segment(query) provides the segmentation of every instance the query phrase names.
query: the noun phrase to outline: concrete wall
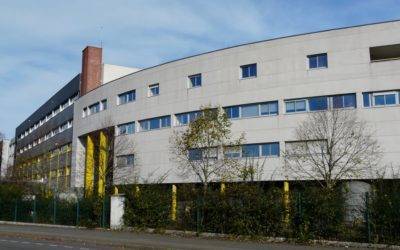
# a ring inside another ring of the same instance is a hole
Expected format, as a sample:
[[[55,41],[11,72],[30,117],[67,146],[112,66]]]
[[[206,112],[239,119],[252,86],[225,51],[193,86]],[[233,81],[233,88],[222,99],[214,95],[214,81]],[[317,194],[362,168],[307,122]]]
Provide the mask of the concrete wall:
[[[370,63],[369,47],[396,43],[400,43],[400,22],[386,23],[321,32],[265,41],[216,51],[175,61],[139,71],[111,82],[90,92],[76,102],[74,109],[75,116],[74,123],[73,149],[78,156],[82,147],[79,138],[93,131],[100,130],[105,121],[114,125],[135,121],[137,129],[139,120],[172,114],[172,128],[137,133],[125,136],[134,141],[140,175],[144,179],[153,174],[160,175],[168,171],[167,183],[193,181],[193,179],[181,177],[169,151],[169,139],[176,128],[174,114],[198,110],[200,106],[209,104],[225,106],[279,100],[279,115],[274,116],[232,120],[232,129],[235,135],[245,132],[247,143],[279,142],[281,150],[285,148],[283,143],[294,139],[294,129],[300,121],[305,120],[308,114],[285,114],[284,99],[351,93],[357,94],[357,111],[361,119],[366,120],[371,127],[376,130],[377,138],[382,145],[384,156],[382,167],[392,164],[397,170],[400,159],[400,147],[398,143],[400,136],[400,113],[399,105],[379,108],[364,108],[362,104],[362,91],[400,90],[400,60],[378,62]],[[267,159],[264,176],[264,180],[284,180],[286,175],[282,170],[282,160],[277,157]],[[328,53],[328,69],[308,69],[307,55]],[[84,118],[80,115],[83,108],[104,99],[108,99],[108,109]],[[257,62],[257,77],[248,79],[240,79],[240,66]],[[121,93],[136,89],[136,101],[123,105],[117,105],[117,96]],[[202,86],[198,88],[188,88],[188,76],[202,73]],[[148,86],[156,83],[160,84],[160,96],[148,97]],[[81,161],[76,156],[72,163],[77,174],[85,171]],[[79,186],[83,185],[83,175],[76,174],[72,182]]]
[[[8,140],[1,140],[0,143],[0,177],[3,178],[6,176],[8,165],[9,146],[10,141]]]
[[[117,65],[107,64],[103,64],[102,67],[102,84],[104,84],[117,79],[119,78],[135,72],[139,71],[139,69],[121,66]]]

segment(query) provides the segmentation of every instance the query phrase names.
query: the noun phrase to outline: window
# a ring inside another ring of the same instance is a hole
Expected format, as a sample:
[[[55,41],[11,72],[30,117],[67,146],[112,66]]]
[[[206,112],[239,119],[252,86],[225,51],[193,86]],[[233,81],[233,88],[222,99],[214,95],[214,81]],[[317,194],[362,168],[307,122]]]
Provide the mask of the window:
[[[241,106],[241,117],[245,118],[247,117],[251,117],[258,116],[259,114],[259,104],[253,104],[249,105],[245,105]]]
[[[257,76],[257,64],[248,64],[250,65],[245,65],[241,66],[241,68],[242,78],[246,78],[255,77]]]
[[[158,96],[159,94],[159,84],[154,84],[149,86],[149,91],[148,95],[149,97]]]
[[[135,159],[134,154],[131,154],[127,155],[117,156],[117,161],[118,165],[122,167],[133,166],[135,165]]]
[[[176,125],[179,126],[183,125],[187,125],[191,122],[198,118],[201,114],[201,112],[199,111],[195,111],[193,112],[184,113],[178,114],[176,116]]]
[[[269,143],[267,144],[262,144],[261,147],[261,152],[262,156],[268,157],[275,156],[279,156],[280,151],[279,148],[279,143]]]
[[[308,99],[309,106],[309,110],[311,111],[326,110],[328,109],[328,99],[325,95],[325,97],[313,97]]]
[[[260,156],[260,152],[259,145],[255,144],[253,145],[246,145],[242,146],[242,157],[246,158],[251,157],[258,157]]]
[[[98,113],[100,110],[100,103],[95,103],[97,104],[94,104],[90,106],[89,107],[89,111],[90,115],[93,114]]]
[[[140,129],[141,131],[145,131],[157,129],[162,128],[167,128],[171,126],[171,121],[170,116],[163,116],[165,117],[160,117],[156,118],[148,119],[140,121]]]
[[[126,160],[126,165],[129,166],[133,166],[135,161],[134,160],[134,156],[132,153],[131,155],[127,155],[125,156]]]
[[[295,100],[291,101],[286,101],[286,112],[288,113],[297,112],[301,112],[306,111],[306,100]]]
[[[200,87],[202,84],[202,78],[201,74],[197,74],[195,75],[189,76],[190,86],[192,88],[196,87]]]
[[[350,108],[348,107],[355,108],[356,106],[356,95],[354,94],[347,94],[345,95],[341,95],[333,96],[332,98],[333,108]]]
[[[372,47],[369,48],[370,56],[370,58],[372,62],[376,61],[391,60],[400,59],[400,44],[394,44],[392,45],[388,45]]]
[[[101,101],[101,110],[106,110],[107,108],[107,100],[105,99]]]
[[[202,160],[203,159],[202,154],[202,150],[200,149],[190,149],[188,153],[188,157],[190,161]]]
[[[136,96],[136,92],[137,91],[133,90],[131,91],[130,91],[123,93],[119,95],[118,96],[118,104],[120,105],[135,101]]]
[[[318,54],[306,56],[308,57],[309,66],[309,69],[322,68],[326,68],[328,67],[327,54],[325,53],[321,54]]]
[[[265,103],[261,104],[261,115],[271,115],[278,114],[278,102],[271,102],[269,103]]]
[[[228,147],[224,148],[224,157],[227,158],[240,158],[241,156],[241,147],[239,146],[237,147]]]
[[[227,118],[230,119],[235,118],[239,118],[239,106],[232,106],[234,107],[230,107],[224,108],[224,109],[227,115]]]
[[[218,152],[217,148],[212,147],[214,148],[202,149],[197,148],[195,149],[190,149],[188,152],[188,157],[190,161],[193,161],[207,159],[217,159],[218,157]]]
[[[135,131],[135,124],[136,123],[132,122],[130,123],[129,123],[118,125],[118,135],[120,135],[133,134]]]
[[[369,92],[363,93],[363,97],[364,107],[377,106],[382,106],[399,104],[399,92],[397,91],[390,91],[386,92]]]

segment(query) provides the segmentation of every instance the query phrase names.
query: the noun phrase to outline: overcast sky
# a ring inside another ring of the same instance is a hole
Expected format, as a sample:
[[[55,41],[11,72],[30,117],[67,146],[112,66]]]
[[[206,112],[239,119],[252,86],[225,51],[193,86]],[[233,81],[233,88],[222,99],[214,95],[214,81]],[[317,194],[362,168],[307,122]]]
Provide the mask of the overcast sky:
[[[145,1],[125,0],[24,0],[0,0],[0,132],[5,133],[7,138],[13,137],[17,126],[78,73],[81,69],[81,50],[88,45],[103,46],[103,62],[107,63],[133,67],[144,68],[172,60],[230,46],[278,37],[341,27],[400,19],[400,0],[277,0],[273,1],[265,0],[176,0]]]

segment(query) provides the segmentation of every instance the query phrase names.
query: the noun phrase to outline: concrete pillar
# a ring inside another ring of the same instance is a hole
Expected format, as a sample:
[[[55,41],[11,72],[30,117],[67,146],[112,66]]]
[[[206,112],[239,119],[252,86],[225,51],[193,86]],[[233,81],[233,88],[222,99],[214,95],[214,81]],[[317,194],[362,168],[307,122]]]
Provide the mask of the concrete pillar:
[[[112,195],[111,197],[110,224],[110,228],[113,229],[119,229],[123,227],[124,226],[123,222],[124,208],[125,196],[123,195]]]
[[[100,133],[99,161],[98,178],[98,194],[102,196],[103,194],[104,196],[105,188],[106,173],[107,159],[107,140],[106,136],[102,130]]]
[[[290,206],[289,201],[290,203],[289,190],[289,183],[290,182],[286,181],[284,183],[284,206],[285,210],[284,221],[286,224],[289,224],[290,220]]]
[[[85,194],[90,196],[93,192],[94,180],[94,144],[93,139],[91,135],[88,135],[87,138],[86,152],[85,181]]]
[[[176,220],[177,206],[177,189],[176,185],[172,185],[172,207],[171,220],[174,221]]]
[[[355,219],[364,221],[365,201],[365,192],[371,192],[371,186],[369,183],[361,181],[349,181],[342,184],[342,188],[345,201],[347,208],[345,218],[345,220],[350,222],[355,220]]]

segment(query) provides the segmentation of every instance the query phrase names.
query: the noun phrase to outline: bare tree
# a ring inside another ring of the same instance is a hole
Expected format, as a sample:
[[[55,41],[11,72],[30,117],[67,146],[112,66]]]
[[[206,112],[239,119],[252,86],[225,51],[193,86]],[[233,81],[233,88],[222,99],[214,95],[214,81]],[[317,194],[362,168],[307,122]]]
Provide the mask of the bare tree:
[[[227,180],[233,177],[232,171],[238,164],[239,159],[223,157],[225,148],[234,147],[239,147],[244,139],[242,134],[238,139],[234,140],[230,130],[231,123],[227,118],[225,113],[221,107],[213,108],[209,106],[201,107],[199,116],[189,124],[187,128],[183,130],[176,130],[171,138],[171,153],[176,158],[172,159],[177,162],[182,176],[193,176],[202,183],[205,191],[210,182],[215,181]]]
[[[295,130],[295,137],[296,141],[286,143],[286,150],[284,154],[285,167],[289,176],[302,179],[311,179],[317,181],[323,187],[331,188],[335,186],[338,181],[342,179],[361,178],[366,177],[370,174],[373,167],[376,166],[380,158],[379,147],[378,142],[373,138],[373,134],[371,130],[367,128],[366,123],[358,119],[355,110],[339,109],[331,109],[327,111],[315,112],[310,113],[305,121],[301,122]]]

